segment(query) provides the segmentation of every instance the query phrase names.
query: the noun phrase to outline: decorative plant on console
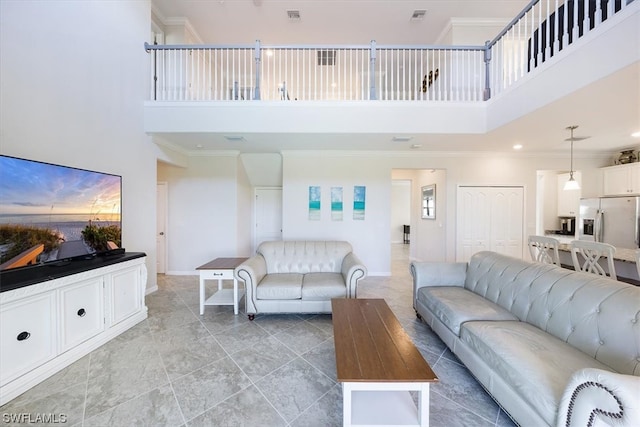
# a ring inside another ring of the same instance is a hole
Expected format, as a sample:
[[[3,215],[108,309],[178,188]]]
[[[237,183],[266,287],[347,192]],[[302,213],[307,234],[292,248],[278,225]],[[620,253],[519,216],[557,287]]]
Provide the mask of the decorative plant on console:
[[[43,250],[39,251],[37,255],[41,252],[48,253],[58,248],[63,239],[59,233],[50,229],[46,229],[21,225],[0,225],[0,264],[1,264],[41,244],[44,245]]]
[[[120,226],[115,224],[103,226],[98,226],[89,221],[89,223],[81,232],[83,240],[87,244],[93,249],[97,251],[106,251],[112,249],[119,248],[121,245],[121,231]]]

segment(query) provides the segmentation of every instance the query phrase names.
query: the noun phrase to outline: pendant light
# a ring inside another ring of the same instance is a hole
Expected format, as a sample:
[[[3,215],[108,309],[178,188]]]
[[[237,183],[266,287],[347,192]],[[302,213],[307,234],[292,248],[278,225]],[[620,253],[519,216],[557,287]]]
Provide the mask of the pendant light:
[[[579,126],[573,125],[566,128],[566,129],[570,130],[570,136],[569,140],[571,145],[570,158],[571,163],[570,170],[570,177],[568,181],[564,185],[564,190],[580,190],[580,185],[575,179],[573,175],[574,172],[573,167],[573,144],[576,139],[575,139],[573,134],[574,130]],[[578,139],[583,139],[582,137]]]

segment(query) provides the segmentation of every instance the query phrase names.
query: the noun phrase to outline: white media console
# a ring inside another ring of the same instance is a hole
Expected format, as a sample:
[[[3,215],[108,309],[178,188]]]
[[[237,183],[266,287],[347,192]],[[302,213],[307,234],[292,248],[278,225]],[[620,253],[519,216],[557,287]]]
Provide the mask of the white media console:
[[[4,404],[92,351],[148,317],[144,300],[147,274],[144,253],[129,253],[107,261],[96,260],[75,266],[60,273],[55,270],[48,270],[56,273],[36,283],[0,292],[0,406]],[[7,283],[0,283],[4,289]]]

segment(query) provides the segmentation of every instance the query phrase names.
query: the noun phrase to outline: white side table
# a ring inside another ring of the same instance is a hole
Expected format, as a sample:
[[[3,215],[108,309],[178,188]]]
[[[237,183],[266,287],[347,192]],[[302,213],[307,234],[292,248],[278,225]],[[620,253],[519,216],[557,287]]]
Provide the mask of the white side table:
[[[200,315],[204,314],[205,305],[233,305],[234,309],[234,314],[238,315],[238,304],[244,293],[244,289],[239,293],[238,286],[238,282],[234,275],[234,269],[248,258],[217,258],[197,268],[199,270],[200,302]],[[205,280],[218,280],[218,290],[211,295],[208,299],[205,299]],[[233,289],[223,288],[223,280],[233,280]]]

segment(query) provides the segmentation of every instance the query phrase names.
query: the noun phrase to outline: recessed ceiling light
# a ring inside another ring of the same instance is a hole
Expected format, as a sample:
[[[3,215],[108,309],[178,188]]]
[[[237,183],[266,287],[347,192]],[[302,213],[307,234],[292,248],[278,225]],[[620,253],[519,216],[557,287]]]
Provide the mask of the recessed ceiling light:
[[[422,147],[422,144],[412,144],[411,147],[411,149],[417,149]]]
[[[197,144],[196,147],[198,149],[202,149],[203,147],[203,145],[201,144]]]
[[[633,137],[640,138],[640,131],[636,132],[635,132],[630,135]]]
[[[513,144],[513,149],[515,150],[519,150],[523,148],[523,145],[521,144],[515,144],[514,146]]]
[[[412,21],[422,21],[426,13],[426,10],[414,10],[410,19]]]
[[[407,136],[394,136],[392,139],[392,141],[397,142],[409,142],[412,138],[413,137]]]

